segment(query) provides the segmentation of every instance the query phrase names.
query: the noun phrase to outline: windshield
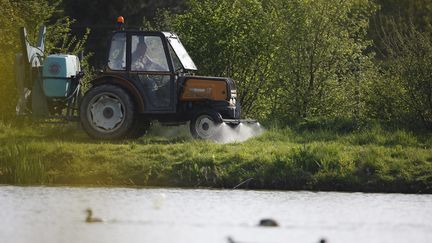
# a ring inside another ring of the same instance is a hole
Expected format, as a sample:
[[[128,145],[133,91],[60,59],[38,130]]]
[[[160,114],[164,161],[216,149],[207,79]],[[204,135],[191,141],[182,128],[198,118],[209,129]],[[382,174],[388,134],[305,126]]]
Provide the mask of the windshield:
[[[178,38],[176,35],[172,34],[167,38],[170,44],[181,63],[184,69],[189,70],[197,70],[197,69],[193,61]]]

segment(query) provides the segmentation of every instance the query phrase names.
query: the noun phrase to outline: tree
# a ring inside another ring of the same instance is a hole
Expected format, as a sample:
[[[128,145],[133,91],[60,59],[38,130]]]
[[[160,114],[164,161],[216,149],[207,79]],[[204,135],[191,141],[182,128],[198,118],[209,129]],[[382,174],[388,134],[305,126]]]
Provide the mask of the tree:
[[[3,53],[0,57],[0,70],[2,74],[0,77],[0,95],[3,99],[0,103],[0,119],[10,118],[14,117],[17,93],[15,83],[14,64],[15,54],[21,53],[18,31],[20,26],[26,26],[31,43],[35,43],[39,26],[52,22],[48,27],[47,31],[46,48],[45,53],[68,53],[77,54],[82,51],[88,35],[88,29],[82,38],[78,39],[70,34],[70,28],[72,21],[70,18],[62,16],[62,12],[59,8],[60,0],[24,0],[20,1],[0,0],[0,8],[5,12],[0,18],[0,49]],[[87,55],[84,61],[85,64],[89,55]]]
[[[201,73],[208,75],[218,75],[234,77],[238,84],[237,90],[240,96],[246,115],[262,118],[270,116],[275,119],[294,120],[317,117],[353,116],[363,110],[363,88],[367,83],[372,64],[372,56],[365,51],[371,44],[366,38],[369,18],[377,8],[371,1],[363,0],[342,1],[329,3],[317,0],[297,0],[293,1],[275,0],[271,1],[251,0],[242,0],[230,1],[226,0],[206,1],[191,0],[187,2],[188,9],[185,13],[169,18],[171,28],[179,34],[199,67]]]
[[[340,117],[352,117],[361,112],[361,98],[364,94],[362,89],[365,82],[368,82],[368,76],[362,75],[367,73],[371,67],[371,56],[366,53],[366,48],[371,44],[366,38],[366,31],[368,27],[368,19],[376,7],[369,1],[342,1],[329,3],[322,1],[294,1],[293,7],[284,7],[285,2],[281,0],[280,15],[290,22],[281,27],[281,51],[279,57],[279,67],[277,71],[281,76],[283,90],[275,100],[279,103],[279,108],[274,112],[284,114],[287,119],[291,120],[321,117],[329,118]],[[280,23],[287,23],[281,19]]]
[[[168,9],[173,13],[181,11],[184,5],[184,0],[166,0],[162,1],[156,0],[137,0],[133,1],[125,0],[94,0],[90,1],[86,0],[63,0],[61,6],[64,11],[65,15],[77,20],[71,26],[71,33],[75,35],[82,35],[88,27],[92,30],[89,36],[86,47],[86,51],[94,54],[89,61],[94,66],[101,69],[106,63],[106,56],[108,45],[108,39],[111,33],[116,27],[115,21],[118,16],[124,16],[126,27],[132,29],[140,29],[143,17],[151,19],[156,15],[157,9]]]
[[[29,31],[29,37],[35,39],[35,32],[37,32],[37,27],[53,14],[58,1],[34,0],[15,1],[5,0],[0,0],[0,7],[3,13],[0,17],[0,49],[2,53],[0,60],[0,71],[2,74],[0,77],[0,95],[2,98],[0,105],[0,119],[13,116],[16,102],[16,96],[14,69],[13,63],[14,65],[15,54],[19,52],[20,42],[18,34],[18,26],[27,26]]]
[[[375,90],[375,94],[373,102],[382,104],[388,108],[376,113],[378,118],[389,117],[400,122],[415,123],[419,120],[425,128],[432,128],[432,32],[428,31],[422,31],[411,22],[406,22],[399,19],[387,19],[387,26],[380,32],[382,47],[381,53],[385,54],[384,59],[380,61],[380,67],[386,78],[383,86],[381,90]]]
[[[274,20],[266,5],[260,1],[252,0],[226,1],[192,1],[188,2],[189,10],[183,14],[177,16],[174,28],[181,36],[182,40],[191,52],[192,56],[199,66],[200,72],[207,75],[224,76],[229,76],[237,81],[237,90],[245,114],[251,114],[253,109],[255,114],[263,112],[256,108],[259,103],[255,101],[262,99],[273,74],[271,68],[275,51],[275,46],[272,41],[273,31],[271,27]]]

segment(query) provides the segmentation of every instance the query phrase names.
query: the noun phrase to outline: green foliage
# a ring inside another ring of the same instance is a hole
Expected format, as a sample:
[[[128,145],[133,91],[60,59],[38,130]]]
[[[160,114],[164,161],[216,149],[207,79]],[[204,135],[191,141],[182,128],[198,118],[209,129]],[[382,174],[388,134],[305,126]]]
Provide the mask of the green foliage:
[[[377,3],[381,6],[380,10],[377,15],[378,18],[385,17],[402,18],[406,21],[410,19],[413,24],[419,27],[422,31],[427,29],[431,30],[432,16],[432,2],[428,0],[377,0]],[[371,27],[371,32],[375,32],[375,29]],[[379,22],[378,26],[382,24]],[[378,41],[380,39],[375,39]]]
[[[76,21],[69,18],[70,17],[65,17],[57,20],[55,24],[48,26],[47,35],[46,53],[68,53],[76,55],[80,55],[84,50],[84,46],[90,33],[90,29],[88,27],[83,37],[79,39],[75,36],[70,36],[71,29],[71,25]]]
[[[0,93],[2,100],[0,103],[0,119],[13,116],[16,100],[16,95],[14,67],[15,54],[20,52],[20,42],[18,34],[18,28],[21,26],[27,26],[29,37],[33,40],[35,40],[39,26],[49,18],[54,13],[59,1],[37,0],[11,1],[7,0],[0,0],[0,7],[3,13],[0,19],[0,50],[2,54],[0,58],[0,71],[2,74],[0,77]]]
[[[17,93],[16,91],[14,67],[15,54],[20,53],[20,41],[18,33],[19,27],[23,26],[26,27],[29,36],[29,40],[33,45],[36,41],[39,27],[52,21],[55,23],[48,25],[45,54],[58,53],[69,53],[78,55],[84,48],[85,43],[89,34],[89,30],[87,30],[82,38],[78,39],[70,34],[72,19],[62,16],[62,11],[58,9],[61,0],[28,0],[18,1],[0,0],[0,7],[4,13],[0,18],[0,50],[2,54],[0,58],[0,71],[2,74],[0,77],[0,93],[2,100],[0,103],[0,119],[10,118],[14,117]],[[87,62],[89,55],[86,55],[83,61],[84,68],[89,73]]]
[[[72,14],[80,19],[79,26],[97,24],[108,25],[120,12],[125,14],[127,26],[136,27],[145,11],[147,16],[141,26],[151,30],[168,30],[177,32],[199,68],[199,74],[232,77],[236,82],[244,117],[252,117],[264,122],[285,126],[293,124],[319,127],[335,121],[348,121],[337,130],[349,132],[367,126],[377,120],[383,124],[410,125],[414,127],[432,127],[430,96],[431,50],[431,4],[425,0],[408,1],[380,0],[355,0],[326,2],[319,0],[272,1],[254,0],[189,0],[184,2],[141,0],[135,3],[105,2],[102,7],[100,2],[45,0],[28,0],[15,2],[7,0],[1,0],[0,7],[5,11],[0,20],[0,49],[3,54],[0,60],[0,92],[4,98],[0,105],[1,117],[13,116],[16,96],[12,66],[15,53],[19,52],[19,41],[15,30],[19,26],[26,26],[33,41],[36,37],[36,28],[43,23],[48,24],[47,52],[81,54],[88,39],[89,30],[83,31],[81,38],[70,35],[74,21],[63,13]],[[93,76],[94,69],[87,65],[91,55],[87,54],[83,61],[87,80]],[[93,43],[90,48],[103,45]],[[153,11],[158,6],[166,9]],[[372,50],[378,50],[377,58]],[[155,16],[152,22],[147,19]]]
[[[288,120],[296,120],[304,118],[314,118],[319,117],[326,118],[358,116],[361,111],[364,92],[363,87],[367,84],[369,76],[363,75],[371,71],[370,56],[364,54],[366,49],[370,44],[365,35],[368,25],[368,19],[375,9],[374,3],[367,1],[345,1],[331,4],[321,1],[294,1],[293,4],[282,3],[276,8],[281,11],[280,15],[285,18],[278,22],[282,24],[280,34],[279,52],[276,70],[280,84],[278,88],[278,94],[272,101],[277,108],[272,112],[276,118],[281,115]]]
[[[200,72],[207,75],[230,76],[237,81],[237,88],[245,115],[260,118],[271,118],[279,120],[294,121],[304,118],[323,117],[347,117],[360,116],[364,105],[365,87],[371,82],[370,78],[374,71],[370,55],[364,54],[371,42],[366,39],[369,18],[376,9],[376,5],[368,0],[335,2],[331,4],[321,1],[311,1],[299,0],[287,2],[282,0],[274,1],[245,0],[229,1],[225,0],[211,1],[201,1],[191,0],[186,3],[189,9],[184,13],[170,16],[165,12],[157,19],[158,25],[168,27],[177,32],[198,65]]]
[[[419,30],[411,23],[399,22],[391,18],[388,22],[388,27],[383,34],[382,40],[384,47],[383,52],[387,54],[387,59],[382,62],[382,70],[387,74],[387,78],[392,85],[383,91],[391,91],[386,94],[382,94],[380,101],[384,104],[388,104],[396,100],[395,104],[395,108],[389,111],[390,115],[401,117],[406,122],[411,122],[420,121],[424,127],[432,128],[432,43],[431,32],[423,32]]]
[[[268,7],[260,1],[243,0],[239,1],[192,1],[188,2],[189,10],[183,14],[177,15],[173,28],[180,34],[183,42],[187,47],[198,66],[201,73],[208,75],[223,76],[229,76],[236,80],[243,112],[247,115],[254,107],[261,105],[256,100],[264,97],[272,74],[272,59],[275,52],[273,42],[274,35],[272,26],[276,20]]]
[[[85,45],[87,41],[90,34],[90,28],[86,28],[84,33],[80,36],[75,36],[71,34],[71,27],[76,21],[66,16],[67,17],[58,18],[54,24],[47,27],[46,51],[45,52],[46,54],[61,53],[65,53],[69,54],[76,55],[81,58],[80,61],[82,70],[84,71],[85,75],[82,81],[82,87],[85,92],[89,87],[89,81],[94,77],[95,73],[94,69],[89,65],[89,59],[93,54],[92,52],[84,54],[85,49]]]
[[[304,123],[312,120],[331,121],[345,119],[355,125],[342,128],[350,131],[363,127],[377,120],[386,124],[411,124],[430,127],[430,72],[430,26],[431,14],[427,11],[431,6],[426,0],[404,1],[397,4],[392,0],[371,1],[366,0],[333,2],[297,0],[293,1],[227,0],[203,1],[189,0],[187,4],[188,10],[183,13],[171,14],[167,11],[160,11],[151,29],[169,29],[178,32],[202,74],[233,77],[237,82],[244,115],[281,124]],[[400,22],[389,21],[387,16],[400,16]],[[379,48],[378,59],[374,56],[373,47]],[[374,19],[373,25],[369,24],[370,19]]]

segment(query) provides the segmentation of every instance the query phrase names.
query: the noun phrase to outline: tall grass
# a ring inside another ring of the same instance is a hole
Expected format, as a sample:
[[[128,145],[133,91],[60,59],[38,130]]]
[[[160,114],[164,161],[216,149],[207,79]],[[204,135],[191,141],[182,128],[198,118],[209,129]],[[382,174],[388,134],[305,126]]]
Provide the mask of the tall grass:
[[[223,188],[233,188],[240,184],[242,188],[289,189],[397,192],[415,192],[428,193],[432,192],[432,146],[430,134],[419,134],[403,130],[388,131],[378,127],[369,128],[362,130],[342,131],[329,128],[306,129],[302,128],[272,128],[259,137],[254,138],[242,143],[220,144],[204,141],[197,141],[181,131],[175,131],[169,135],[154,133],[139,139],[110,142],[99,141],[88,138],[76,125],[62,126],[42,125],[19,127],[11,125],[0,124],[0,183],[17,184],[57,184],[90,185],[216,187]]]
[[[2,155],[0,161],[0,175],[3,183],[28,184],[43,184],[48,182],[48,175],[44,164],[39,156],[32,151],[27,144],[23,144],[15,143],[15,141],[11,141],[13,143],[5,144],[2,149]]]

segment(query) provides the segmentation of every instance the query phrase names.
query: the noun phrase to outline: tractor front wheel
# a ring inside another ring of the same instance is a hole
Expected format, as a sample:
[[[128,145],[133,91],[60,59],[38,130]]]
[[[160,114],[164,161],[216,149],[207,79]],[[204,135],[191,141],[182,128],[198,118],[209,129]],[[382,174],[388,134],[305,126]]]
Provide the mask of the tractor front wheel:
[[[83,128],[91,137],[99,139],[121,139],[127,137],[134,124],[135,114],[135,107],[128,93],[118,86],[106,84],[94,87],[86,93],[82,100],[80,108],[80,118]]]
[[[217,133],[222,122],[222,120],[221,116],[218,112],[214,111],[208,111],[200,113],[199,113],[191,120],[190,125],[190,131],[193,137],[197,139],[202,139],[206,140],[211,139],[215,139],[217,135]]]

